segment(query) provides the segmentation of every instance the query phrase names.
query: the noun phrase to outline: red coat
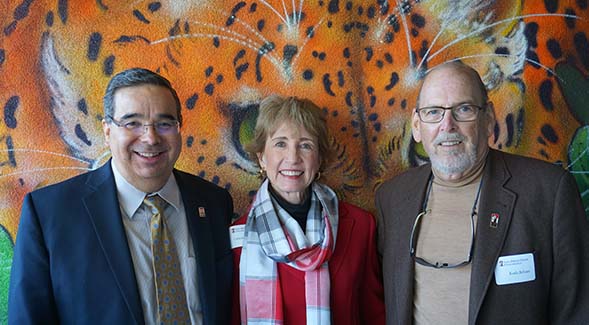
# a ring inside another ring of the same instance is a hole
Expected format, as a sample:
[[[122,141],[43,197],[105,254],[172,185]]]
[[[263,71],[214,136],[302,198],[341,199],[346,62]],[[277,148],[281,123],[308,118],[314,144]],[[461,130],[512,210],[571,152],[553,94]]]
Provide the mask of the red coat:
[[[374,218],[370,213],[355,206],[339,201],[339,222],[335,250],[329,262],[329,267],[331,283],[331,308],[332,324],[338,325],[385,324],[385,315],[381,267],[377,257],[375,233],[376,227]],[[281,288],[284,294],[283,298],[285,325],[306,324],[304,281],[304,272],[295,269],[285,264],[279,263],[278,270]],[[233,249],[235,270],[234,274],[233,311],[232,324],[240,324],[239,291],[239,266],[242,247]],[[234,225],[245,224],[247,217],[247,213],[235,221]]]

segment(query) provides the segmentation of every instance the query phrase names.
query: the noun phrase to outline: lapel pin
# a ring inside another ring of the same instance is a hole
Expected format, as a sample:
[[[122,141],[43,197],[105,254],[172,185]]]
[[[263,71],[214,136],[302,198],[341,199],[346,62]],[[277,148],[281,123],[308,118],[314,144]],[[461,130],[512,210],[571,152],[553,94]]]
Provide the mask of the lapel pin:
[[[203,218],[207,216],[206,215],[205,208],[203,207],[198,207],[198,213],[199,217]]]
[[[493,213],[491,214],[490,223],[490,227],[492,228],[496,228],[498,227],[499,219],[499,214],[497,213]]]

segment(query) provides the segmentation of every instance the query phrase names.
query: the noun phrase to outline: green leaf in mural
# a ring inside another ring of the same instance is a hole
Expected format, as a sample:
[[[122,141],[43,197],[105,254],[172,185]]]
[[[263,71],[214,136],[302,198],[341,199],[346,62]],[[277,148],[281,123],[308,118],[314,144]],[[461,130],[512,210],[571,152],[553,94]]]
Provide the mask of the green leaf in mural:
[[[0,324],[7,324],[8,295],[9,281],[13,255],[13,242],[5,228],[0,225]]]
[[[570,111],[580,124],[584,125],[589,124],[589,111],[587,108],[587,98],[589,98],[589,80],[583,76],[582,72],[578,68],[571,64],[567,63],[560,63],[556,66],[555,71],[558,77],[560,87],[568,107]]]
[[[568,154],[569,166],[569,170],[575,178],[578,185],[587,218],[589,218],[589,126],[583,126],[576,130],[575,134],[569,146]]]

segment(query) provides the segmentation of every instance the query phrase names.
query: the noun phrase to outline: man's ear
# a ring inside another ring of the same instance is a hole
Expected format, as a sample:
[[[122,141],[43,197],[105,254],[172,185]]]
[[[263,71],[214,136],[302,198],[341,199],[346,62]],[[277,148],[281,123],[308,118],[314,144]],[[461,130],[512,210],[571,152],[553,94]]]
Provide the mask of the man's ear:
[[[485,125],[487,133],[488,138],[489,137],[493,134],[495,125],[496,124],[496,120],[493,103],[489,100],[486,105],[485,115],[486,117],[486,121]]]
[[[411,125],[412,129],[412,134],[413,138],[417,143],[421,142],[420,124],[420,120],[418,114],[416,110],[414,110],[412,116],[412,121]]]
[[[106,122],[106,121],[104,118],[102,121],[102,125],[105,142],[105,144],[109,145],[111,126],[110,128],[110,123]]]

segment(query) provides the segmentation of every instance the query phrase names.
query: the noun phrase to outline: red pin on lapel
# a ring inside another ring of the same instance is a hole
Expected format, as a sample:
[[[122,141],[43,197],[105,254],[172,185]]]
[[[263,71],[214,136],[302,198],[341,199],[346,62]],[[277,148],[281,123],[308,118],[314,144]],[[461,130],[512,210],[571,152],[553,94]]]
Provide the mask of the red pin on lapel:
[[[499,219],[499,214],[497,213],[492,213],[490,219],[490,227],[492,228],[496,228],[498,227]]]
[[[203,218],[207,216],[206,215],[205,208],[203,207],[198,207],[198,211],[199,217]]]

